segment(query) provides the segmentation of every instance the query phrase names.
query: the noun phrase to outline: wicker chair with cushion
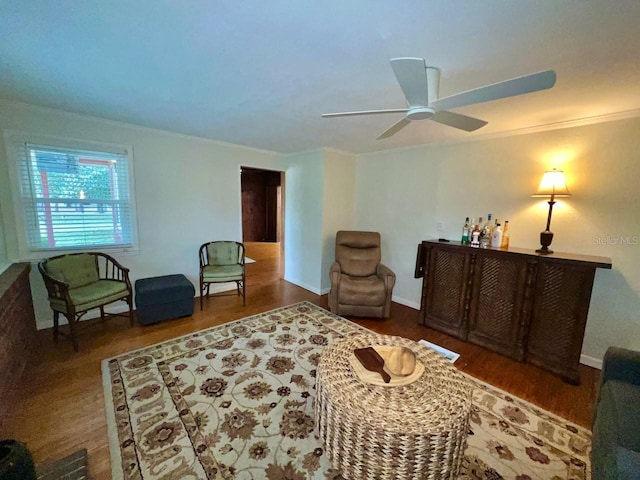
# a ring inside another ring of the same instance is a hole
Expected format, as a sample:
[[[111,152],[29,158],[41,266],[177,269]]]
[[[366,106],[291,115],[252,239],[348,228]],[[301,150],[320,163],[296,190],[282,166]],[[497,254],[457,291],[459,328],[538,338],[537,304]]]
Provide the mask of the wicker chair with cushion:
[[[348,231],[338,231],[336,235],[335,260],[330,269],[330,279],[331,287],[329,295],[329,305],[331,312],[342,315],[389,318],[392,294],[396,278],[394,273],[387,267],[381,263],[381,247],[380,234],[376,232]]]
[[[241,295],[243,299],[243,305],[246,305],[245,282],[245,248],[243,244],[235,241],[213,241],[201,245],[199,252],[200,272],[200,308],[203,309],[203,299],[206,289],[206,297],[210,295],[209,288],[211,283],[223,283],[236,282],[237,295]]]
[[[132,287],[129,279],[128,270],[107,254],[94,252],[61,255],[39,261],[38,268],[43,278],[48,294],[49,303],[54,313],[54,341],[57,341],[59,332],[59,314],[62,313],[68,319],[71,340],[75,351],[78,351],[77,333],[78,323],[83,315],[92,309],[99,308],[101,320],[105,320],[104,306],[120,300],[125,301],[128,305],[131,326],[134,320],[132,308]],[[107,314],[109,318],[115,314]]]

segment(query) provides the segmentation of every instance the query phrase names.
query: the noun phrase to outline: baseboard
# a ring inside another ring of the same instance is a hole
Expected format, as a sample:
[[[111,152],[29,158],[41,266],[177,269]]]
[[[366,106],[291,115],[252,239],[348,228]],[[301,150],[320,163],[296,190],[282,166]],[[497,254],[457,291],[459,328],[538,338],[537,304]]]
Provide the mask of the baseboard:
[[[0,274],[1,274],[13,264],[9,262],[3,262],[5,263],[0,263]]]
[[[211,284],[210,289],[210,295],[227,291],[235,291],[237,287],[235,282],[229,283]],[[127,304],[123,302],[118,302],[120,303],[105,306],[105,314],[119,314],[128,313],[129,308]],[[98,308],[96,308],[87,312],[82,318],[81,321],[90,320],[100,318],[100,313]],[[53,327],[53,321],[51,319],[45,322],[38,323],[36,327],[39,330],[47,329]],[[61,313],[59,323],[64,326],[68,323],[65,316]],[[196,293],[194,297],[194,302],[198,300],[200,295],[196,288]]]
[[[315,294],[319,295],[323,295],[322,290],[297,280],[294,280],[285,276],[284,280],[296,285]]]
[[[122,314],[127,313],[128,315],[129,308],[126,303],[122,302],[114,305],[107,305],[105,308],[105,314]],[[98,308],[89,311],[82,317],[80,321],[90,320],[100,318],[100,312]],[[49,319],[36,325],[37,330],[42,330],[50,328],[53,328],[53,320]],[[59,324],[64,325],[69,324],[64,314],[60,314],[59,319]]]
[[[580,363],[593,368],[600,370],[602,369],[602,359],[596,358],[588,355],[582,354],[580,357]],[[395,296],[391,297],[393,302],[404,305],[411,308],[418,310],[420,309],[420,304],[416,302]]]
[[[400,297],[394,296],[392,296],[392,301],[399,304],[418,310],[420,309],[420,304],[414,301],[408,300]]]
[[[581,363],[587,366],[601,370],[602,370],[602,366],[603,362],[602,359],[595,358],[587,355],[582,354],[580,357],[580,363]]]
[[[228,291],[237,289],[237,285],[234,281],[229,283],[211,284],[210,283],[210,288],[209,293],[212,294],[220,292]],[[200,296],[198,291],[196,291],[195,299],[196,298]]]
[[[593,368],[600,370],[602,369],[602,359],[583,354],[580,357],[580,363]],[[105,307],[105,312],[117,314],[128,312],[128,305],[122,303]],[[211,285],[210,294],[226,291],[235,290],[235,283],[225,284]],[[419,311],[420,305],[416,302],[399,297],[393,296],[392,301]],[[331,288],[326,288],[318,291],[318,290],[301,282],[297,283],[289,279],[284,279],[318,295],[323,295],[329,292]],[[99,310],[97,309],[94,311],[89,311],[85,317],[81,320],[87,320],[99,318]],[[37,325],[37,329],[40,330],[53,327],[53,322],[49,321]],[[65,316],[60,314],[60,324],[62,325],[67,323]],[[198,291],[195,296],[194,301],[199,298]]]

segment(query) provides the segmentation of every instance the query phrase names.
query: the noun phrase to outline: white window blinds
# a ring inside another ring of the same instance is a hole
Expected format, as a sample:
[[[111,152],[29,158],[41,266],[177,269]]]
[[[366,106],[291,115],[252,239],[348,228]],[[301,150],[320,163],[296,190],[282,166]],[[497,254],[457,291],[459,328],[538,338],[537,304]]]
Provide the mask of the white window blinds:
[[[37,144],[23,143],[18,150],[17,169],[26,242],[29,250],[78,249],[93,247],[131,247],[134,242],[134,219],[131,196],[130,159],[127,149],[117,152],[94,151]]]

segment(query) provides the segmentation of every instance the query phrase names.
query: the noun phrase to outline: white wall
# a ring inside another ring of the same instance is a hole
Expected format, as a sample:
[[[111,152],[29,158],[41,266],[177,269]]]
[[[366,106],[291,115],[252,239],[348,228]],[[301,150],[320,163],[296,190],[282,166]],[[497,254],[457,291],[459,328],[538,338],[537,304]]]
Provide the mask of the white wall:
[[[436,222],[437,196],[439,165],[437,161],[425,161],[425,152],[421,149],[406,149],[358,156],[356,175],[356,230],[380,231],[382,244],[382,262],[396,272],[396,283],[392,300],[418,309],[420,305],[421,282],[413,278],[417,246],[424,239],[435,236],[432,229]]]
[[[271,152],[262,151],[180,135],[15,103],[2,101],[0,105],[0,128],[91,141],[129,145],[133,146],[139,237],[139,251],[135,253],[117,253],[113,256],[131,270],[132,282],[139,278],[182,272],[198,287],[198,248],[204,242],[217,239],[241,240],[240,165],[282,170],[283,158]],[[8,168],[4,145],[0,144],[0,197],[8,259],[13,262],[24,260],[18,256],[15,221],[8,176]],[[47,303],[43,283],[37,269],[33,269],[31,278],[38,328],[50,327],[52,315]],[[248,297],[252,290],[248,282]],[[295,188],[295,181],[287,184]]]
[[[640,170],[638,155],[640,148],[640,118],[635,118],[592,125],[496,139],[473,141],[449,145],[438,145],[358,156],[356,178],[356,228],[379,230],[383,237],[383,259],[397,274],[398,282],[394,291],[394,300],[416,306],[420,299],[420,281],[412,279],[417,245],[422,239],[444,237],[459,241],[464,217],[493,215],[511,222],[511,246],[534,249],[539,247],[539,233],[545,226],[548,206],[544,199],[529,197],[535,191],[544,171],[555,167],[565,171],[572,198],[559,199],[555,207],[551,228],[555,233],[552,250],[610,257],[614,269],[597,271],[582,354],[595,360],[600,359],[609,345],[640,349],[640,218],[640,190],[637,186]],[[442,232],[437,230],[437,223],[443,224]]]
[[[240,165],[285,171],[285,279],[319,294],[328,290],[328,269],[334,257],[335,230],[344,229],[374,230],[381,232],[383,261],[398,274],[393,300],[419,308],[420,281],[413,279],[416,249],[422,239],[444,237],[458,240],[464,217],[491,214],[510,221],[513,247],[538,248],[538,234],[545,226],[547,204],[543,200],[530,197],[545,170],[556,167],[565,171],[573,197],[557,202],[551,228],[556,234],[551,248],[562,251],[611,257],[615,269],[597,271],[583,351],[586,356],[599,359],[610,344],[640,349],[640,272],[637,268],[640,258],[640,193],[637,187],[640,118],[503,138],[399,150],[354,156],[329,149],[284,156],[267,152],[0,100],[0,129],[6,129],[133,146],[139,230],[139,252],[113,255],[131,269],[132,279],[181,272],[196,285],[198,273],[197,248],[205,241],[224,238],[241,239]],[[19,257],[6,154],[0,135],[0,264],[27,260]],[[32,282],[38,327],[51,326],[51,316],[41,279],[34,268]]]
[[[2,212],[0,207],[0,274],[8,268],[10,264],[8,256],[6,250],[6,245],[4,228],[2,220]]]
[[[335,234],[337,230],[353,228],[354,216],[355,155],[331,149],[322,149],[287,156],[285,210],[285,279],[317,294],[325,294],[330,290],[329,269],[335,257]]]
[[[320,294],[322,263],[322,226],[323,204],[324,150],[315,151],[286,156],[285,217],[285,279],[315,293]]]
[[[335,258],[335,239],[337,231],[353,229],[355,216],[354,207],[356,156],[351,154],[331,149],[325,149],[324,166],[323,205],[323,216],[321,284],[322,293],[328,293],[330,289],[330,283],[329,270]]]

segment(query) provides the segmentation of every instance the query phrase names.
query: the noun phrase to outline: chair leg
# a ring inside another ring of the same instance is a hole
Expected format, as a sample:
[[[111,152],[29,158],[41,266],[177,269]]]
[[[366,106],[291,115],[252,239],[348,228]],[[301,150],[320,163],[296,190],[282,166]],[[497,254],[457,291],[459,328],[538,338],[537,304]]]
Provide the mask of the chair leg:
[[[127,301],[129,308],[130,326],[133,326],[134,324],[134,320],[133,303],[133,299],[131,295],[127,297]]]
[[[202,281],[200,281],[200,309],[202,312],[203,308],[203,300],[204,290]]]
[[[104,313],[104,306],[101,306],[99,307],[100,311],[100,316],[101,322],[104,322],[105,318]]]
[[[238,282],[239,293],[240,291],[240,286],[242,289],[243,306],[246,306],[246,286],[244,280],[240,282]]]
[[[70,334],[72,342],[74,349],[75,352],[78,352],[79,350],[78,342],[76,336],[76,325],[75,325],[77,321],[75,315],[75,314],[68,316],[68,320],[70,329]]]
[[[59,332],[59,312],[54,310],[53,313],[54,314],[53,319],[54,324],[53,329],[53,336],[54,342],[56,342],[57,344]]]

